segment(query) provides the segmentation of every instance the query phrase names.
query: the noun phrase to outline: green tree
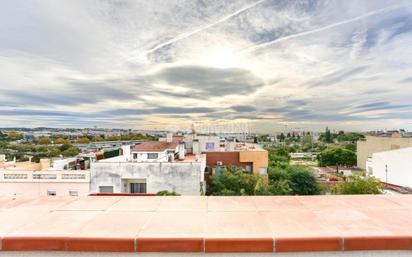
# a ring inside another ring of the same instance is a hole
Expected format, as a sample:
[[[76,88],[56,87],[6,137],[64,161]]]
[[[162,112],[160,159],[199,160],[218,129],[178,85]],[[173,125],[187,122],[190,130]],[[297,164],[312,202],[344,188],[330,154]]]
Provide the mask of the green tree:
[[[324,139],[326,143],[331,143],[333,142],[332,139],[331,133],[328,127],[326,127],[325,133],[325,137]]]
[[[364,135],[359,133],[351,132],[347,133],[340,134],[337,136],[337,140],[340,142],[347,142],[354,143],[359,140],[364,138]]]
[[[262,194],[262,192],[268,192],[267,184],[260,175],[247,173],[242,170],[230,171],[224,168],[220,170],[220,175],[215,175],[211,177],[211,187],[210,191],[211,195],[253,195]]]
[[[72,144],[64,144],[60,146],[59,149],[62,153],[63,152],[68,149],[74,146],[70,145]]]
[[[300,138],[301,145],[302,147],[302,151],[306,152],[312,149],[313,143],[313,139],[311,135],[309,134],[305,135]]]
[[[269,187],[276,188],[276,194],[288,194],[307,195],[320,194],[321,188],[317,182],[315,177],[312,172],[303,167],[297,166],[288,165],[287,167],[270,167],[268,172],[269,180]]]
[[[62,153],[64,157],[72,157],[77,156],[80,152],[80,150],[76,147],[73,146],[63,151]]]
[[[59,148],[55,147],[52,147],[50,150],[50,156],[53,157],[59,157],[61,154],[61,150],[60,152]]]
[[[77,142],[79,144],[86,144],[90,143],[90,139],[86,137],[84,137],[77,139],[76,143]]]
[[[317,184],[316,178],[313,173],[309,171],[302,167],[294,166],[290,166],[287,170],[290,183],[289,184],[292,190],[292,193],[298,195],[316,195],[320,193],[321,192],[321,188],[318,183]]]
[[[41,136],[40,138],[39,136],[39,140],[38,143],[42,145],[46,145],[51,144],[51,142],[50,138],[45,136]]]
[[[11,131],[7,133],[8,137],[14,140],[20,139],[22,138],[22,134],[20,132],[16,131]]]
[[[284,133],[281,133],[281,134],[277,136],[277,139],[281,142],[283,142],[285,140],[285,136]]]
[[[69,140],[61,138],[57,138],[54,143],[57,144],[69,144],[70,143]]]
[[[356,165],[356,159],[357,161],[356,153],[353,151],[346,149],[342,147],[333,147],[325,150],[319,153],[317,157],[319,162],[319,166],[323,167],[326,166],[336,166],[338,172],[338,167],[341,166],[352,166]]]
[[[383,191],[383,187],[381,182],[377,179],[373,177],[363,177],[359,175],[352,175],[347,182],[343,181],[338,182],[332,190],[332,194],[381,194]]]
[[[289,164],[290,160],[289,149],[286,147],[282,147],[269,147],[265,149],[268,151],[269,167],[273,167],[280,166],[285,167]]]

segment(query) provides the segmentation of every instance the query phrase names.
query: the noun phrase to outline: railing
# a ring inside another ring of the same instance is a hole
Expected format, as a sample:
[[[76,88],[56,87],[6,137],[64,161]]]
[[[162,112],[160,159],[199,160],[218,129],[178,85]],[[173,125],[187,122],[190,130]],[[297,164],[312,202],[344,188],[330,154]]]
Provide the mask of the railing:
[[[90,170],[56,170],[38,171],[16,170],[0,170],[0,183],[3,182],[90,182]]]

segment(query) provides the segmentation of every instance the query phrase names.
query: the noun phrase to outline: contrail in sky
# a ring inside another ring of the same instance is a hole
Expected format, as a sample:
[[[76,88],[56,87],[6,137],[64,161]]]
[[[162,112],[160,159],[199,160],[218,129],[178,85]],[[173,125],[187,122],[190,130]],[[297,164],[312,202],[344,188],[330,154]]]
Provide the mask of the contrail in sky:
[[[255,2],[254,3],[244,7],[231,14],[224,17],[216,21],[199,28],[196,29],[192,31],[185,33],[179,35],[174,38],[160,44],[146,51],[146,54],[149,54],[159,49],[189,37],[193,35],[208,29],[225,21],[248,10],[249,9],[267,0],[260,0]]]
[[[339,26],[360,20],[365,18],[385,12],[402,7],[399,5],[394,5],[396,6],[382,8],[377,10],[366,13],[360,16],[356,17],[343,21],[331,24],[324,27],[319,28],[294,34],[290,35],[267,42],[257,45],[252,46],[244,49],[239,52],[241,53],[246,53],[255,51],[259,49],[267,47],[278,43],[287,40],[307,35],[319,32],[333,28]]]

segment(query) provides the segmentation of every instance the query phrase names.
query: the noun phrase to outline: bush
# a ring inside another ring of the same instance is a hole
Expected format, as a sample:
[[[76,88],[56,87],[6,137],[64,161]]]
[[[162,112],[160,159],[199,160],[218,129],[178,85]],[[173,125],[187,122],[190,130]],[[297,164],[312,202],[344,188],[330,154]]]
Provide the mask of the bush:
[[[363,177],[359,175],[352,175],[347,182],[343,181],[338,182],[332,190],[332,194],[381,194],[383,191],[383,187],[381,182],[377,179],[371,176],[367,177]]]
[[[181,195],[175,192],[170,192],[166,190],[162,190],[164,191],[160,191],[156,193],[156,195],[161,196],[179,196]]]
[[[266,183],[261,175],[253,174],[243,171],[244,170],[229,171],[226,169],[221,169],[220,175],[215,175],[211,177],[211,189],[210,191],[211,195],[252,195],[261,194],[268,191],[267,186],[267,181]]]

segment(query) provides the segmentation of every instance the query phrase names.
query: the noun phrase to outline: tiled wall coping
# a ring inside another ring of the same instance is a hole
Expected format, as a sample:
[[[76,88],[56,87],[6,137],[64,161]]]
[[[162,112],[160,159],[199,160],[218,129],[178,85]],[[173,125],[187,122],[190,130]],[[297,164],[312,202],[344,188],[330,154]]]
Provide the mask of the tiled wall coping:
[[[326,251],[352,251],[393,250],[412,250],[412,237],[402,236],[348,237],[329,237],[313,238],[309,237],[293,238],[138,238],[113,238],[69,237],[6,237],[1,240],[2,244],[1,251],[68,251],[91,252],[202,252],[209,253],[252,252],[256,253],[261,252],[303,252]]]

